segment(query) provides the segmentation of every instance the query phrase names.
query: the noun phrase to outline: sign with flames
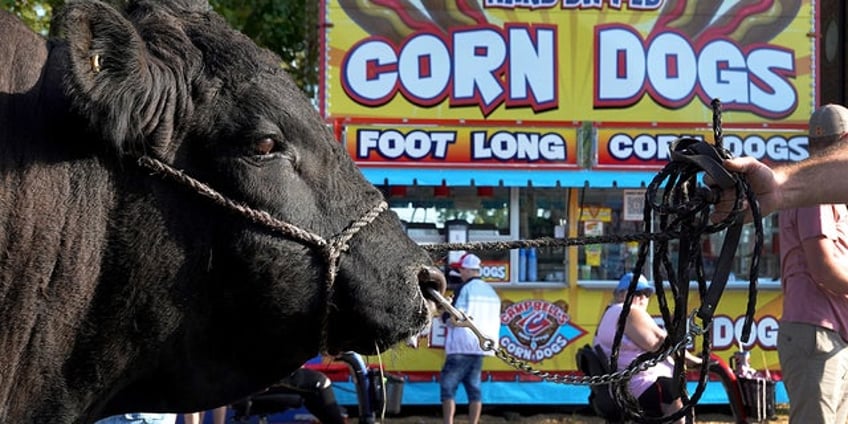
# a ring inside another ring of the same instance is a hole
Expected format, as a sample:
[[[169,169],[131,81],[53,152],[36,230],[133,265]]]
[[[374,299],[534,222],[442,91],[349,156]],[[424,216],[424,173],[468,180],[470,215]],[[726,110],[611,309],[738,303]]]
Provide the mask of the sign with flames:
[[[719,98],[728,112],[725,121],[745,123],[771,121],[805,124],[815,102],[816,66],[814,2],[810,0],[748,0],[726,1],[669,0],[328,0],[322,3],[323,45],[320,107],[327,118],[361,118],[411,120],[486,120],[558,122],[584,121],[705,123],[711,121],[710,99]]]

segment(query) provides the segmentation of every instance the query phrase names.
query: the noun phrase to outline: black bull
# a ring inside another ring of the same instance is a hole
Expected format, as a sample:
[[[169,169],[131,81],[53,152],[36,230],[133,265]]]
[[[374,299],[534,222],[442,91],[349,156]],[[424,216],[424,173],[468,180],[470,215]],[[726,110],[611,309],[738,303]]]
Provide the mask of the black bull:
[[[428,255],[406,237],[395,214],[385,211],[354,235],[340,261],[334,285],[328,290],[327,263],[320,250],[289,240],[137,165],[141,156],[161,160],[210,185],[226,197],[325,238],[338,234],[381,202],[382,194],[364,179],[308,101],[280,68],[280,59],[227,26],[203,1],[132,1],[123,12],[97,1],[70,2],[55,18],[49,42],[7,14],[0,14],[0,423],[82,423],[123,411],[192,411],[222,405],[276,382],[325,346],[329,352],[384,349],[421,330],[430,315],[419,284],[444,285],[443,275],[427,267]]]

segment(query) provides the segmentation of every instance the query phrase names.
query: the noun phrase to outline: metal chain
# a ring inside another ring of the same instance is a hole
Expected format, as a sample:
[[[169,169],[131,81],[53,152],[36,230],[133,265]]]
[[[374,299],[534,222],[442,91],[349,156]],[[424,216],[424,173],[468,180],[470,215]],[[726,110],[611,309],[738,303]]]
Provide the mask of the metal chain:
[[[502,347],[495,348],[496,344],[495,340],[487,336],[474,324],[473,319],[454,307],[449,300],[434,289],[429,288],[429,296],[437,302],[448,314],[454,326],[467,328],[475,334],[479,341],[481,349],[485,351],[493,351],[498,358],[514,368],[533,375],[545,381],[562,384],[585,385],[602,385],[620,382],[631,378],[637,373],[645,371],[663,361],[676,352],[684,348],[698,336],[703,334],[704,330],[694,322],[695,316],[695,310],[689,317],[687,335],[675,344],[663,351],[656,357],[634,364],[627,368],[603,375],[593,376],[582,376],[554,374],[533,368],[528,362],[515,358]]]
[[[553,374],[548,372],[535,369],[526,362],[518,359],[509,354],[504,348],[500,348],[495,351],[496,356],[511,366],[540,378],[545,381],[562,384],[585,385],[602,385],[618,383],[630,379],[633,375],[646,370],[664,361],[670,356],[681,349],[685,348],[694,338],[699,332],[695,330],[690,330],[689,334],[676,344],[661,352],[660,355],[650,359],[632,364],[627,368],[607,374],[595,376],[582,376]]]

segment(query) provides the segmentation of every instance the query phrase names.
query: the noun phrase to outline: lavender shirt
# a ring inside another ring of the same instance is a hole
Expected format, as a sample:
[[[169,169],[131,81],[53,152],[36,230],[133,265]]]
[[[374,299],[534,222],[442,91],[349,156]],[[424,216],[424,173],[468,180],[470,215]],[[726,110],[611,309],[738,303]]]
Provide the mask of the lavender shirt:
[[[599,324],[594,343],[601,346],[608,359],[611,353],[614,339],[617,330],[618,320],[623,308],[623,303],[614,303],[606,310]],[[662,361],[655,366],[636,374],[629,382],[629,389],[632,395],[637,398],[643,394],[658,377],[672,377],[673,371],[673,364],[669,361]],[[631,363],[635,359],[645,351],[628,338],[626,334],[622,337],[617,365],[618,370],[627,368]]]
[[[788,322],[808,323],[830,329],[840,334],[843,339],[848,341],[848,297],[830,292],[815,282],[810,275],[802,247],[802,241],[823,236],[833,242],[836,248],[838,261],[844,266],[848,267],[848,210],[845,205],[820,205],[820,206],[781,211],[779,217],[781,265],[781,274],[784,299],[782,320]]]

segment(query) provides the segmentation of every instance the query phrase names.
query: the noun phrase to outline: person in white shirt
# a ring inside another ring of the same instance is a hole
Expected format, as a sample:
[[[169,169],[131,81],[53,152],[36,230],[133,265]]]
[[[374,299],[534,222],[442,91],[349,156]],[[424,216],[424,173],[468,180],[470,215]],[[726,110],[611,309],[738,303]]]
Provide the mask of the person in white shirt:
[[[443,412],[443,423],[452,424],[456,410],[455,395],[460,382],[464,386],[468,399],[469,424],[479,423],[482,408],[481,385],[482,365],[484,356],[494,356],[494,350],[483,350],[476,335],[468,328],[455,326],[449,321],[445,347],[446,359],[441,371],[440,386],[440,395]],[[454,307],[465,313],[486,336],[495,341],[497,349],[497,341],[500,330],[501,301],[494,289],[480,278],[481,259],[473,254],[467,253],[459,260],[459,270],[463,283],[455,294]]]

